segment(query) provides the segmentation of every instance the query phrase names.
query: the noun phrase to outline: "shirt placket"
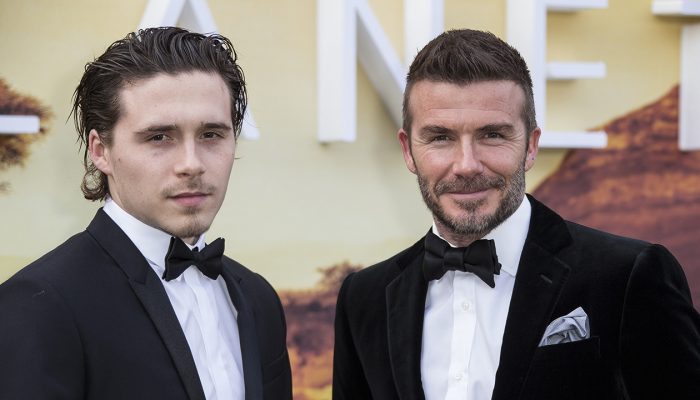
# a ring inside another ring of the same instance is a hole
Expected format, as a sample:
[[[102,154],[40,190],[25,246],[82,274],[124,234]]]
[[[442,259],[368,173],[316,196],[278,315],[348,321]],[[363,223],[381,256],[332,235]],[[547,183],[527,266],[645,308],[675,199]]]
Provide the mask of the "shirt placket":
[[[469,380],[468,369],[476,330],[475,297],[475,281],[476,277],[472,274],[455,272],[452,310],[454,319],[450,358],[448,386],[445,400],[463,400],[467,397]]]

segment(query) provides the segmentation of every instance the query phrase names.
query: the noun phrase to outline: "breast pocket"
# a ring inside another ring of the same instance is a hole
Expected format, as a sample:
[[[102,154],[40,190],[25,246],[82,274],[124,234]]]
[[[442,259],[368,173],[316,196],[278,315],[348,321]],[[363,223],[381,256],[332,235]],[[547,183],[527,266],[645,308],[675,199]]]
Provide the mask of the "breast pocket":
[[[593,337],[585,340],[540,347],[536,349],[523,389],[521,399],[566,399],[570,400],[579,399],[603,399],[614,398],[614,381],[611,374],[601,358],[599,337]]]
[[[538,347],[533,358],[533,368],[540,365],[547,367],[558,364],[576,366],[574,365],[589,366],[593,366],[596,361],[600,359],[600,352],[599,337],[591,337],[593,338],[566,343]]]

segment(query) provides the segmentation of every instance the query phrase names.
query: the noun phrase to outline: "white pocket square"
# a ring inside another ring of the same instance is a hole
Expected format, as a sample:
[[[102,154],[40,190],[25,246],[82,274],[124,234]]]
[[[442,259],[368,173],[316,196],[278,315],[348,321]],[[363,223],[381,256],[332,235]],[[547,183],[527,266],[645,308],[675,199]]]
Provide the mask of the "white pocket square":
[[[579,341],[590,337],[589,322],[588,316],[582,308],[578,307],[567,315],[558,318],[551,322],[547,328],[539,345],[540,347],[550,345]]]

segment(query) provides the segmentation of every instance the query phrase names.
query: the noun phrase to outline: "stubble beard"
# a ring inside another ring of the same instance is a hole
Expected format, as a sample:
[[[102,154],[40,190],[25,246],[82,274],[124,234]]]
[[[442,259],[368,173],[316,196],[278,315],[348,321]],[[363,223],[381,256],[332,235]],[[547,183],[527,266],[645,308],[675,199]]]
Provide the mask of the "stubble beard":
[[[180,216],[185,218],[184,224],[178,224],[165,231],[173,236],[184,239],[189,238],[197,239],[210,228],[213,218],[209,221],[203,214],[207,211],[201,207],[187,207],[182,210]],[[214,194],[217,189],[212,185],[204,184],[200,178],[196,178],[187,182],[185,186],[189,191],[197,191]],[[164,196],[168,197],[183,191],[182,186],[179,185],[166,188],[163,192]],[[216,208],[215,215],[218,211],[220,205]]]
[[[187,220],[183,226],[176,227],[170,234],[176,237],[183,238],[198,238],[209,229],[210,225],[205,224],[202,220],[200,209],[195,207],[189,207],[185,209],[185,217]]]
[[[457,177],[455,180],[438,182],[431,188],[426,178],[417,171],[418,184],[423,198],[426,205],[433,215],[437,222],[449,230],[452,236],[464,237],[475,240],[483,237],[499,225],[514,213],[521,204],[525,191],[525,159],[510,177],[509,183],[502,177],[489,177],[482,175],[478,175],[472,178]],[[464,191],[468,192],[483,190],[487,189],[496,189],[504,194],[494,213],[485,215],[478,215],[476,211],[486,203],[485,198],[473,201],[456,201],[457,206],[464,212],[457,215],[448,215],[439,202],[439,196],[450,191]]]

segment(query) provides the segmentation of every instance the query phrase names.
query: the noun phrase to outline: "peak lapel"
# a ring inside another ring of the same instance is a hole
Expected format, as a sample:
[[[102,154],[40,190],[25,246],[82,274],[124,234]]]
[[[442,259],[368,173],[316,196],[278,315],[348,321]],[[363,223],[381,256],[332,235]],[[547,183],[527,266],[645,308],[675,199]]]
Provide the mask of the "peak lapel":
[[[225,262],[222,273],[233,303],[238,313],[237,322],[239,332],[245,388],[245,400],[257,400],[263,398],[263,387],[262,370],[256,330],[254,314],[248,300],[250,297],[246,297],[245,283],[240,277],[234,274],[229,265]]]
[[[125,273],[133,290],[156,327],[163,342],[170,354],[176,369],[191,400],[205,400],[205,396],[189,346],[162,284],[143,256],[133,244],[126,234],[100,209],[87,230]]]
[[[529,232],[522,254],[518,270],[505,328],[500,357],[493,395],[493,400],[509,400],[518,398],[529,369],[535,351],[547,326],[551,321],[553,312],[570,270],[569,266],[558,258],[557,254],[571,243],[571,238],[564,222],[558,215],[530,197],[533,208]]]
[[[394,381],[400,399],[424,399],[420,370],[421,349],[424,311],[427,286],[422,274],[423,251],[411,260],[401,273],[387,286],[386,293],[387,319],[389,353]]]
[[[499,367],[497,372],[493,396],[493,400],[506,400],[517,399],[529,369],[530,363],[546,327],[551,321],[552,314],[569,271],[568,267],[535,246],[526,244],[522,260],[529,260],[533,264],[529,267],[523,268],[525,264],[521,261],[510,305],[502,344]]]
[[[172,358],[190,399],[205,399],[203,390],[189,346],[169,300],[160,280],[152,270],[147,274],[145,283],[130,280],[131,286],[151,318]]]

